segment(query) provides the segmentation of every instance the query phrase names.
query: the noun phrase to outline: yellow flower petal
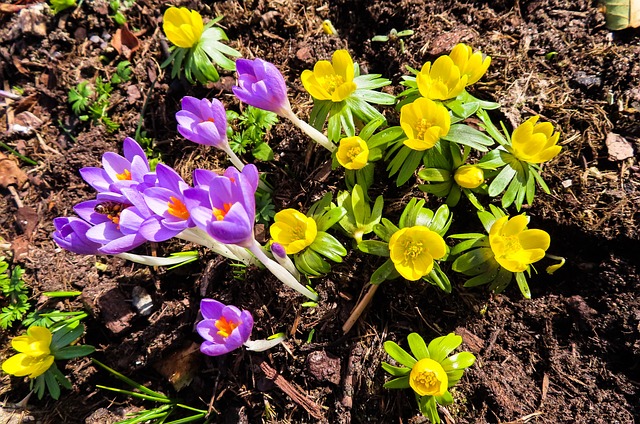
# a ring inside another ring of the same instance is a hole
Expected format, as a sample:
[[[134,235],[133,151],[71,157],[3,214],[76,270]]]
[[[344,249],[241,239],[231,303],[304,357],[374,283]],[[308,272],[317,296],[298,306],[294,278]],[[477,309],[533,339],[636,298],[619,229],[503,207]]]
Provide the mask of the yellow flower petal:
[[[319,61],[314,65],[313,71],[307,70],[303,71],[301,78],[304,87],[316,100],[330,100],[333,102],[341,102],[348,98],[357,89],[357,85],[353,82],[354,76],[353,61],[346,50],[337,50],[332,57],[332,63],[325,60]]]
[[[403,143],[414,150],[422,151],[433,147],[441,137],[445,136],[449,132],[451,120],[448,110],[441,104],[426,98],[418,98],[412,103],[405,105],[401,108],[400,121],[400,125],[408,138]]]
[[[448,377],[441,364],[429,358],[425,358],[418,361],[412,368],[409,378],[409,383],[412,389],[420,396],[441,396],[447,391],[448,385]]]
[[[270,234],[273,240],[283,246],[287,254],[294,254],[301,251],[313,243],[317,236],[317,225],[314,219],[309,217],[294,209],[286,209],[277,213],[274,217],[274,223],[270,227]]]
[[[550,237],[545,231],[534,229],[528,230],[526,227],[528,223],[528,218],[523,214],[511,218],[503,217],[497,220],[490,229],[489,236],[490,246],[494,254],[495,260],[505,269],[511,272],[522,272],[528,269],[529,265],[542,259],[550,244]]]
[[[332,62],[335,73],[343,78],[345,82],[352,82],[354,78],[354,63],[352,59],[347,50],[338,50],[334,52],[332,58]]]
[[[53,363],[54,359],[53,355],[48,355],[41,357],[37,357],[35,358],[22,353],[19,353],[9,358],[2,363],[2,370],[6,373],[19,377],[28,376],[33,379],[47,371]]]
[[[441,259],[446,253],[446,245],[441,236],[425,227],[419,226],[402,228],[391,236],[389,242],[390,258],[393,263],[396,270],[406,279],[411,281],[415,281],[430,273],[433,268],[433,263],[434,259]]]
[[[524,230],[528,224],[529,220],[525,214],[521,214],[511,218],[504,226],[501,231],[501,235],[505,237],[512,236],[516,235]]]
[[[550,245],[550,238],[549,234],[545,231],[537,229],[531,229],[523,231],[519,234],[519,239],[521,246],[525,249],[538,249],[547,250]]]
[[[331,100],[334,102],[339,102],[344,100],[350,96],[357,88],[356,84],[352,82],[350,82],[339,85],[333,93]]]

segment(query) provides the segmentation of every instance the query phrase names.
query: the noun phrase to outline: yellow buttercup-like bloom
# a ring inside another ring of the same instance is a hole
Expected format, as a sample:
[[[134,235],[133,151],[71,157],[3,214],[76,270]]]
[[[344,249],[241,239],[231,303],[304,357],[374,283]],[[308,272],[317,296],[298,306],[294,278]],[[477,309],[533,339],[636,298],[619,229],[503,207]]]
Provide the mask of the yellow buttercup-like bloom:
[[[441,56],[434,62],[432,67],[431,62],[425,63],[421,70],[417,75],[416,79],[419,91],[423,97],[434,100],[445,100],[457,97],[464,89],[467,84],[468,78],[467,74],[461,74],[460,70],[449,56]]]
[[[368,163],[369,150],[365,141],[358,136],[354,136],[341,139],[336,154],[337,161],[345,168],[351,170],[355,170],[363,168]]]
[[[443,258],[446,253],[446,244],[441,236],[425,227],[419,226],[402,228],[391,236],[389,242],[390,258],[398,272],[404,278],[411,281],[416,281],[430,273],[433,268],[434,260]]]
[[[27,330],[27,334],[13,338],[11,345],[16,351],[21,352],[5,360],[2,365],[2,371],[19,377],[28,375],[32,379],[37,377],[45,373],[50,368],[54,361],[54,357],[50,351],[50,346],[52,338],[51,332],[46,327],[32,326]]]
[[[448,385],[448,378],[446,373],[441,364],[429,358],[425,358],[418,361],[412,368],[409,379],[409,383],[412,389],[420,396],[441,396],[447,391]]]
[[[466,44],[460,43],[455,46],[449,55],[455,65],[459,68],[461,75],[465,75],[469,78],[466,83],[467,86],[475,83],[485,74],[491,62],[491,56],[483,56],[479,50],[474,53],[472,48]]]
[[[529,265],[542,259],[550,244],[550,237],[548,233],[542,230],[536,229],[527,229],[528,217],[524,214],[509,218],[505,216],[499,219],[492,225],[489,234],[489,241],[496,260],[502,267],[512,272],[522,272],[528,269]]]
[[[332,57],[332,62],[321,60],[316,63],[313,70],[305,70],[301,75],[301,79],[304,87],[316,100],[329,100],[333,102],[341,102],[351,95],[358,88],[353,81],[354,77],[354,63],[347,50],[336,50]]]
[[[471,189],[476,188],[481,185],[484,181],[484,173],[482,169],[477,166],[473,165],[463,165],[456,170],[454,174],[454,179],[459,186],[465,188]]]
[[[202,16],[196,11],[185,8],[171,7],[165,11],[163,22],[163,29],[168,39],[175,45],[182,48],[190,48],[198,43],[204,30],[204,26]]]
[[[284,247],[287,254],[294,254],[301,251],[313,243],[317,235],[317,226],[315,220],[294,209],[286,209],[277,213],[274,217],[274,222],[270,227],[270,234],[274,242],[281,244]]]
[[[540,163],[548,161],[555,157],[561,150],[561,146],[556,145],[559,139],[559,133],[554,131],[553,125],[549,122],[537,123],[539,116],[532,116],[515,129],[511,138],[511,143],[513,155],[518,159],[530,163]]]
[[[408,138],[404,144],[413,150],[422,151],[433,147],[441,137],[445,136],[449,131],[451,123],[451,119],[448,110],[441,104],[425,98],[418,98],[413,102],[402,107],[400,117],[400,125]]]

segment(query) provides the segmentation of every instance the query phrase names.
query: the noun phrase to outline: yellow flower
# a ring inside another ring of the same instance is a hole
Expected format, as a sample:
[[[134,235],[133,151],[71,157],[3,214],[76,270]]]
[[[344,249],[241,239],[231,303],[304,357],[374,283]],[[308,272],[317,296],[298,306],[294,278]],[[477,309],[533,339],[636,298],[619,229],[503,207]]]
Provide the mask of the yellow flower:
[[[482,169],[477,166],[473,165],[463,165],[456,170],[454,175],[454,179],[459,186],[465,188],[471,189],[476,188],[481,185],[484,181],[484,173]]]
[[[506,216],[499,219],[493,224],[490,230],[489,235],[490,246],[495,256],[496,261],[504,268],[512,272],[522,272],[528,269],[529,265],[542,259],[550,244],[550,237],[548,233],[542,230],[526,228],[529,220],[525,213],[508,219]]]
[[[332,57],[332,64],[328,61],[323,60],[316,63],[313,70],[305,70],[301,75],[301,79],[304,87],[316,100],[330,100],[333,102],[341,102],[351,95],[358,88],[353,81],[354,77],[354,64],[352,59],[346,50],[336,50]]]
[[[440,259],[446,255],[446,244],[441,236],[425,227],[419,226],[414,226],[401,229],[393,234],[389,242],[390,257],[396,269],[404,279],[415,281],[430,273],[433,268],[434,259]]]
[[[448,385],[448,378],[446,373],[441,364],[429,358],[425,358],[418,361],[412,368],[409,379],[409,383],[412,389],[420,396],[441,396],[447,391]]]
[[[559,133],[554,131],[553,125],[549,122],[537,123],[539,116],[534,116],[528,119],[515,129],[512,135],[511,142],[514,156],[519,160],[531,163],[540,163],[548,161],[555,157],[561,151],[561,146],[557,145],[559,137]]]
[[[315,220],[294,209],[286,209],[277,213],[274,217],[274,223],[270,228],[270,234],[273,240],[283,246],[287,254],[294,254],[301,251],[313,243],[317,235],[317,226]]]
[[[50,351],[50,346],[52,338],[52,334],[47,328],[36,326],[32,326],[27,330],[27,334],[13,338],[12,342],[12,346],[16,351],[21,352],[5,360],[2,365],[2,369],[5,373],[14,375],[19,377],[28,375],[32,379],[37,377],[45,373],[50,368],[54,361],[54,357]]]
[[[447,110],[442,104],[434,102],[426,98],[418,98],[412,103],[405,105],[401,108],[400,124],[408,139],[404,141],[404,144],[413,150],[422,151],[433,147],[440,138],[444,136],[449,132],[451,121],[450,115]]]
[[[421,70],[417,75],[416,79],[419,91],[423,97],[434,100],[445,100],[457,97],[464,89],[467,84],[468,79],[468,75],[461,75],[460,70],[449,56],[442,56],[437,59],[431,67],[431,62],[425,63]]]
[[[171,7],[165,11],[163,22],[163,29],[168,39],[175,45],[182,48],[190,48],[198,43],[203,32],[204,26],[202,16],[196,11],[185,8]]]
[[[351,170],[355,170],[363,168],[368,163],[369,150],[365,141],[358,136],[354,136],[341,139],[336,154],[337,161],[345,168]]]
[[[449,56],[455,64],[460,70],[461,75],[465,75],[469,78],[466,83],[467,86],[475,83],[485,74],[490,64],[491,60],[490,56],[483,57],[482,53],[479,50],[474,53],[472,48],[466,44],[460,43],[453,48]]]

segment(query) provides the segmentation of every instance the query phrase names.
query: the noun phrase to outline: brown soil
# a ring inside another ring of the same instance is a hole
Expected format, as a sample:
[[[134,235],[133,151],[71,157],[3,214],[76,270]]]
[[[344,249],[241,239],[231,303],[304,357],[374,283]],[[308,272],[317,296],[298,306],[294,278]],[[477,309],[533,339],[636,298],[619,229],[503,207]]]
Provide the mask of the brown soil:
[[[416,68],[463,41],[492,56],[490,72],[471,89],[477,97],[502,103],[502,114],[494,115],[510,127],[537,113],[562,131],[563,152],[544,168],[552,195],[541,194],[527,211],[536,226],[552,234],[551,252],[567,257],[567,265],[552,276],[540,274],[531,279],[532,300],[523,300],[515,284],[498,296],[479,289],[465,289],[453,274],[454,292],[449,296],[430,286],[399,281],[383,283],[366,314],[346,337],[341,329],[377,262],[353,252],[326,277],[313,282],[321,296],[319,308],[301,308],[299,299],[264,272],[249,268],[244,281],[235,280],[232,268],[205,251],[201,261],[170,271],[149,269],[114,258],[78,256],[58,249],[51,239],[53,217],[72,214],[72,205],[94,195],[77,173],[82,166],[98,166],[103,151],[119,151],[123,137],[134,134],[145,99],[144,127],[167,162],[186,176],[196,167],[216,169],[221,156],[183,141],[176,132],[174,116],[182,96],[217,97],[236,109],[231,92],[233,74],[205,88],[170,79],[157,65],[163,61],[159,23],[165,7],[148,0],[140,0],[125,13],[141,44],[131,57],[135,78],[115,89],[109,114],[122,126],[115,134],[77,120],[66,103],[68,90],[82,80],[112,74],[121,58],[104,40],[117,31],[106,1],[84,2],[81,7],[52,15],[21,19],[18,13],[0,15],[0,89],[23,88],[23,99],[1,103],[0,140],[39,163],[35,166],[19,163],[29,180],[14,195],[4,189],[0,198],[0,241],[12,244],[13,263],[22,265],[37,307],[90,309],[85,342],[97,346],[95,357],[137,381],[195,407],[214,411],[212,423],[302,423],[319,421],[281,389],[282,380],[290,383],[320,408],[324,422],[422,423],[411,391],[386,391],[380,362],[387,359],[381,344],[390,339],[405,345],[406,335],[414,330],[429,339],[455,330],[464,337],[464,347],[479,358],[454,391],[456,403],[441,413],[444,422],[631,423],[640,417],[639,178],[638,156],[622,160],[612,157],[604,141],[610,131],[622,135],[637,153],[640,143],[640,41],[638,30],[610,33],[594,3],[584,0],[481,1],[465,2],[418,0],[381,1],[257,0],[214,2],[175,2],[201,11],[206,18],[221,14],[231,42],[246,57],[260,57],[276,64],[287,76],[293,107],[305,117],[312,105],[300,82],[300,73],[339,48],[348,48],[364,71],[392,78],[395,94],[406,65]],[[276,208],[307,208],[325,192],[344,188],[337,171],[326,177],[329,153],[314,148],[287,121],[276,126],[269,136],[277,160],[257,165],[276,186]],[[64,370],[75,385],[57,401],[30,399],[28,411],[44,423],[108,423],[146,404],[97,389],[96,384],[123,386],[84,358],[68,362]],[[284,330],[290,335],[285,345],[259,355],[240,350],[216,359],[190,354],[200,341],[193,328],[201,297],[213,297],[254,312],[256,339]],[[18,403],[28,392],[28,383],[2,374],[0,395],[9,402]],[[152,295],[155,311],[146,319],[131,308],[132,289],[142,286]],[[391,185],[384,190],[387,216],[395,217],[411,193]],[[372,44],[371,37],[392,30],[414,29],[414,35],[405,39],[404,53],[398,43]],[[81,300],[45,305],[42,291],[82,290]],[[190,385],[177,393],[165,376],[188,369],[192,361],[197,370]],[[26,111],[41,120],[30,134],[8,132],[9,125],[24,121]],[[476,222],[470,210],[454,209],[455,230],[471,231],[460,222]],[[165,254],[183,247],[168,243],[142,247],[139,252]],[[322,19],[331,19],[340,37],[325,36],[320,29]],[[15,327],[1,335],[4,341],[23,330]],[[3,343],[0,360],[11,354],[7,343]],[[393,110],[387,109],[390,123],[398,122]],[[281,377],[271,378],[270,367]]]

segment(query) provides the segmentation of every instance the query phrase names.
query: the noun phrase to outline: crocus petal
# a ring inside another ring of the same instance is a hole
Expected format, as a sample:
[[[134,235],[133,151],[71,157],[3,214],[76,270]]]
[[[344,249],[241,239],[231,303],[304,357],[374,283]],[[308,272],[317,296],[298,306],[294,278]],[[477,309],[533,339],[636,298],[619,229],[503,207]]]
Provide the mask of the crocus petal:
[[[222,316],[222,311],[226,305],[216,300],[206,298],[201,300],[200,305],[200,309],[202,314],[205,319],[217,319]]]

